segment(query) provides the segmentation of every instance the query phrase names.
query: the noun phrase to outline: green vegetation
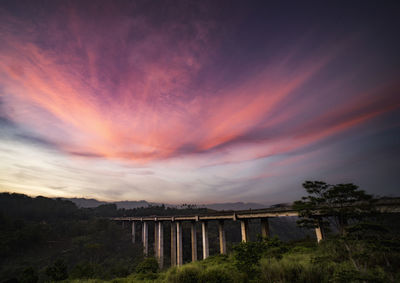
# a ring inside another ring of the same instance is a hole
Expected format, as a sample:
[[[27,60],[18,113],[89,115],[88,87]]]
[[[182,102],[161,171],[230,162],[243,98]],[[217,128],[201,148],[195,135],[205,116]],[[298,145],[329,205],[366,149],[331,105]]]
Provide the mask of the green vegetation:
[[[257,241],[242,243],[238,241],[228,248],[229,254],[212,256],[204,260],[186,264],[181,267],[174,267],[160,270],[156,259],[151,257],[143,258],[141,243],[132,244],[128,224],[124,227],[119,223],[108,220],[108,216],[202,213],[206,211],[190,206],[180,211],[162,206],[125,210],[117,209],[115,205],[104,205],[91,209],[79,209],[71,202],[58,199],[32,198],[17,194],[0,194],[0,282],[171,282],[175,283],[206,282],[391,282],[400,282],[400,224],[398,214],[380,214],[374,208],[374,199],[352,184],[329,185],[322,182],[305,182],[303,186],[309,194],[294,204],[302,217],[299,221],[299,225],[309,227],[322,226],[325,230],[326,239],[317,244],[314,238],[307,237],[302,240],[284,242],[275,237],[267,239],[258,237]],[[210,224],[210,254],[217,254],[217,230]],[[190,239],[184,237],[184,250],[190,250]],[[227,231],[234,231],[236,225],[228,222],[225,227]],[[165,266],[169,265],[169,250],[165,248]],[[169,233],[165,233],[165,243],[169,241]],[[185,262],[191,261],[189,255],[185,254]],[[151,232],[149,242],[153,241]]]
[[[77,208],[75,204],[70,201],[40,197],[33,198],[20,194],[0,193],[0,282],[6,281],[15,282],[52,282],[67,279],[83,279],[87,278],[108,279],[127,276],[136,270],[138,264],[143,261],[142,247],[140,243],[132,244],[131,236],[128,225],[123,228],[121,224],[107,219],[112,216],[137,215],[157,215],[203,213],[208,210],[189,207],[183,209],[167,208],[163,206],[153,206],[128,210],[118,208],[113,204],[102,205],[96,208]]]
[[[352,183],[331,185],[320,181],[307,181],[302,184],[309,195],[301,198],[303,200],[295,201],[293,207],[297,210],[302,218],[298,221],[298,225],[312,228],[320,226],[326,230],[332,223],[342,236],[346,233],[348,227],[354,224],[354,221],[359,221],[376,213],[373,205],[375,201],[372,195],[367,194]]]
[[[134,273],[125,278],[120,278],[104,282],[153,282],[194,283],[233,282],[301,282],[307,283],[332,282],[399,282],[400,278],[400,251],[392,252],[389,262],[392,267],[388,267],[383,258],[369,257],[365,260],[369,265],[364,271],[358,271],[353,265],[344,246],[338,246],[338,239],[336,238],[325,241],[318,245],[314,242],[283,243],[276,239],[268,240],[264,239],[257,242],[242,243],[230,256],[219,255],[210,257],[205,260],[186,264],[181,267],[174,267],[162,272],[156,273],[150,270],[146,273]],[[90,280],[86,281],[71,281],[74,282],[94,282]],[[248,250],[253,254],[250,260]]]

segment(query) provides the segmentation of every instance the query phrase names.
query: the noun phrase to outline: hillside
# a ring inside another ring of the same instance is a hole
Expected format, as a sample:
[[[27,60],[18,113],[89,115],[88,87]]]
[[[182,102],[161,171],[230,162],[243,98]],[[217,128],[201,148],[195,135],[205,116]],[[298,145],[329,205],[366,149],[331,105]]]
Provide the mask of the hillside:
[[[159,206],[164,205],[167,207],[178,208],[183,206],[178,205],[157,203],[152,202],[148,202],[144,200],[134,201],[122,201],[112,202],[100,201],[95,199],[81,198],[61,198],[61,199],[70,201],[74,203],[81,208],[93,208],[105,204],[115,204],[118,209],[131,209],[143,207],[154,206]],[[256,203],[234,202],[227,202],[225,203],[197,204],[196,207],[201,208],[207,208],[215,210],[237,210],[258,209],[267,207],[267,205]]]
[[[354,236],[343,238],[333,234],[319,245],[315,241],[314,231],[297,228],[295,217],[284,217],[270,220],[271,239],[259,239],[259,224],[256,220],[249,224],[251,242],[241,243],[239,222],[235,221],[225,221],[228,255],[219,255],[217,222],[209,222],[209,242],[210,256],[207,260],[191,263],[190,244],[190,223],[183,222],[183,259],[186,264],[179,268],[170,268],[170,233],[164,233],[164,269],[159,271],[157,263],[152,257],[144,258],[142,245],[139,241],[132,243],[130,227],[108,220],[109,216],[127,216],[204,214],[209,211],[205,208],[187,207],[183,209],[161,206],[152,206],[130,209],[117,209],[116,204],[104,204],[91,208],[80,208],[71,201],[41,197],[32,198],[25,195],[0,193],[0,282],[52,282],[56,281],[75,282],[239,282],[398,282],[400,278],[400,223],[398,214],[382,215],[375,219],[381,225],[364,227],[361,234],[356,230]],[[154,228],[150,222],[149,230],[150,256],[153,256]],[[201,242],[198,240],[198,256],[202,254]],[[140,239],[142,233],[137,229],[136,239]],[[201,230],[199,226],[197,238],[201,240]],[[164,226],[165,231],[169,231],[169,223]]]

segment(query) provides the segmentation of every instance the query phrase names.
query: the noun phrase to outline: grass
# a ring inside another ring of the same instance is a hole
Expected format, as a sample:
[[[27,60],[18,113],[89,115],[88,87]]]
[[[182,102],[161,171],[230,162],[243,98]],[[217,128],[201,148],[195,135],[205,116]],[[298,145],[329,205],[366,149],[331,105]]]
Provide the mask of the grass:
[[[119,278],[108,281],[96,280],[97,279],[64,281],[64,282],[85,283],[103,282],[124,283],[134,282],[193,283],[257,283],[262,282],[269,283],[295,283],[354,282],[398,282],[399,274],[395,273],[391,278],[381,266],[375,266],[362,273],[356,270],[348,259],[344,259],[336,260],[334,257],[326,258],[326,254],[328,250],[320,245],[305,243],[294,243],[290,245],[286,245],[281,254],[271,253],[267,253],[275,250],[271,247],[263,255],[257,264],[247,271],[240,271],[237,264],[238,258],[233,254],[228,256],[222,255],[212,256],[203,261],[199,261],[186,264],[180,267],[173,267],[161,272],[134,273],[124,278]]]

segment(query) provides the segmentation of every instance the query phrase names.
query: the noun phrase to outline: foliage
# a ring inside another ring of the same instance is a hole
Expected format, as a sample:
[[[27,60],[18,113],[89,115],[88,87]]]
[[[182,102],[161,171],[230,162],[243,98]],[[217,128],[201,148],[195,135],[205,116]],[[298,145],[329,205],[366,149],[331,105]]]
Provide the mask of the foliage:
[[[164,272],[156,273],[151,273],[151,277],[136,273],[132,273],[129,277],[114,279],[108,282],[160,282],[181,283],[192,282],[201,283],[224,282],[244,283],[251,282],[310,283],[329,282],[333,283],[346,282],[368,282],[372,283],[387,282],[399,282],[399,269],[390,271],[384,268],[384,262],[378,262],[374,265],[368,264],[364,273],[356,269],[348,258],[344,249],[338,242],[342,237],[337,237],[325,241],[318,245],[313,245],[309,242],[279,243],[282,247],[280,256],[272,256],[268,254],[268,250],[277,246],[278,241],[273,241],[274,245],[266,245],[259,261],[254,267],[257,271],[256,276],[252,277],[237,268],[235,255],[227,256],[212,256],[202,261],[186,264],[181,267],[173,267]],[[396,251],[391,253],[395,262],[400,262],[400,252]],[[367,261],[374,262],[378,253],[368,257]],[[99,280],[93,281],[72,281],[75,282],[103,282]]]
[[[277,238],[265,239],[259,238],[257,242],[240,243],[231,249],[232,254],[212,256],[204,260],[160,271],[154,258],[143,259],[141,243],[132,244],[128,228],[102,217],[111,214],[120,215],[128,212],[112,206],[90,209],[81,209],[59,200],[40,198],[34,198],[13,194],[0,194],[0,202],[5,205],[0,207],[0,281],[21,282],[43,282],[60,280],[64,277],[66,282],[208,282],[337,282],[400,282],[400,244],[398,215],[376,215],[370,214],[361,221],[363,217],[353,217],[359,213],[364,216],[361,210],[350,212],[344,235],[331,236],[317,245],[314,239],[294,242],[282,242]],[[218,227],[210,224],[209,237],[211,254],[218,252],[217,247]],[[165,213],[177,213],[164,207],[152,207],[145,209],[137,209],[135,213],[151,213],[161,211]],[[233,222],[225,225],[226,230],[238,224]],[[188,207],[185,213],[194,212],[195,207]],[[52,215],[50,207],[58,212],[56,216]],[[165,233],[165,242],[169,241],[169,233]],[[39,210],[44,203],[44,211]],[[391,225],[384,226],[385,222]],[[64,211],[70,211],[70,215]],[[190,244],[190,238],[186,244]]]
[[[340,184],[332,185],[319,181],[307,181],[302,184],[309,195],[304,197],[301,200],[294,202],[293,207],[299,212],[299,216],[303,218],[297,222],[300,226],[311,227],[319,227],[317,226],[327,227],[329,223],[328,218],[332,220],[341,235],[344,235],[350,220],[359,220],[369,215],[374,212],[373,205],[374,200],[372,196],[359,189],[358,186],[351,183],[347,184]],[[321,221],[324,217],[325,221]]]
[[[303,185],[309,195],[296,202],[294,206],[302,218],[299,222],[300,225],[317,226],[327,225],[329,221],[336,225],[340,235],[333,236],[321,243],[317,257],[313,258],[314,263],[328,262],[335,265],[332,275],[332,280],[336,282],[345,282],[349,281],[360,282],[394,282],[398,268],[400,246],[398,236],[390,233],[388,229],[372,221],[380,215],[375,211],[373,204],[376,200],[353,184],[345,184],[331,185],[318,181],[311,182],[307,181]],[[320,218],[326,218],[323,223]]]
[[[197,283],[201,282],[201,274],[202,270],[197,266],[193,265],[191,265],[180,268],[173,273],[171,273],[169,277],[169,281],[175,283]]]
[[[261,242],[243,242],[234,247],[234,252],[235,266],[241,271],[249,275],[256,271],[257,266],[260,259],[264,250],[262,249],[264,248]]]
[[[386,229],[379,225],[371,223],[361,223],[349,228],[346,236],[331,237],[322,243],[314,260],[316,262],[330,262],[339,264],[333,275],[341,282],[351,278],[362,281],[381,282],[394,282],[397,273],[400,267],[400,240],[398,236],[392,234]],[[348,262],[346,266],[340,265],[344,262]]]
[[[139,273],[147,274],[148,273],[154,273],[158,272],[159,267],[158,263],[156,259],[152,257],[149,257],[145,259],[136,267],[136,272]]]
[[[166,278],[167,282],[180,283],[192,282],[197,283],[221,283],[228,282],[226,283],[237,282],[243,282],[245,277],[236,270],[235,269],[231,262],[227,262],[224,257],[224,259],[218,256],[213,256],[204,261],[188,264],[182,267],[176,268],[172,268],[166,273],[168,274]]]
[[[280,240],[276,238],[268,239],[265,238],[255,242],[242,242],[234,247],[234,262],[236,267],[241,271],[245,273],[251,277],[257,273],[257,269],[259,261],[263,255],[271,257],[280,258],[286,250],[283,244]]]
[[[34,268],[30,267],[27,267],[22,273],[20,279],[19,277],[19,282],[22,283],[34,283],[38,282],[39,277],[38,276],[37,272]]]
[[[158,215],[200,213],[204,213],[208,209],[198,209],[194,207],[188,207],[182,210],[160,206],[154,206],[132,209],[119,209],[113,204],[108,204],[93,208],[79,208],[71,201],[41,197],[34,198],[20,194],[0,193],[0,281],[11,280],[22,280],[24,270],[31,266],[35,272],[40,283],[47,279],[46,270],[53,270],[55,261],[61,256],[64,260],[70,278],[85,278],[108,279],[127,276],[135,270],[136,266],[143,258],[143,250],[140,243],[133,244],[127,225],[124,229],[120,224],[106,218],[112,216],[160,214]]]
[[[53,281],[60,281],[68,278],[68,276],[67,267],[65,263],[62,259],[58,259],[53,265],[46,268],[46,275]]]
[[[311,263],[312,253],[293,253],[285,254],[281,259],[273,258],[263,258],[260,263],[261,269],[261,273],[260,277],[262,282],[301,282],[314,283],[324,282],[326,278],[326,266],[313,264]]]
[[[203,272],[201,277],[202,281],[202,282],[215,283],[229,283],[234,282],[234,277],[232,273],[228,270],[217,266],[218,267],[213,267],[209,268],[204,271]]]
[[[100,266],[96,264],[92,264],[88,262],[82,262],[78,264],[71,270],[71,272],[70,273],[72,278],[93,278],[100,268]]]

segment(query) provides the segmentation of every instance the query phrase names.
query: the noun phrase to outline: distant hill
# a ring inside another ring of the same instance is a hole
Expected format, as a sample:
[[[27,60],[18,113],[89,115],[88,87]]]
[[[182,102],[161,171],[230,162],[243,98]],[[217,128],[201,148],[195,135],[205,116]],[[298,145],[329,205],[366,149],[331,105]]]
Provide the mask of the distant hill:
[[[148,202],[144,200],[136,201],[125,201],[111,202],[99,201],[95,199],[79,198],[63,198],[61,199],[69,200],[76,204],[78,207],[89,208],[93,208],[104,204],[115,203],[118,208],[130,209],[142,207],[147,207],[151,205],[155,205],[157,206],[162,204],[160,203],[156,203]],[[197,205],[197,207],[203,207],[215,210],[237,210],[258,209],[265,208],[269,206],[263,204],[255,203],[233,202],[235,203],[221,203],[207,204]],[[178,205],[174,205],[166,204],[167,207],[179,207]]]
[[[137,201],[127,201],[111,202],[99,201],[95,199],[79,198],[62,198],[62,199],[71,201],[77,205],[79,207],[88,208],[92,208],[100,206],[100,205],[114,203],[117,205],[117,208],[131,209],[141,207],[146,207],[150,205],[157,205],[143,200]]]
[[[77,198],[62,198],[60,199],[72,201],[74,203],[79,207],[88,208],[93,208],[103,204],[107,204],[107,202],[99,201],[95,199]]]

